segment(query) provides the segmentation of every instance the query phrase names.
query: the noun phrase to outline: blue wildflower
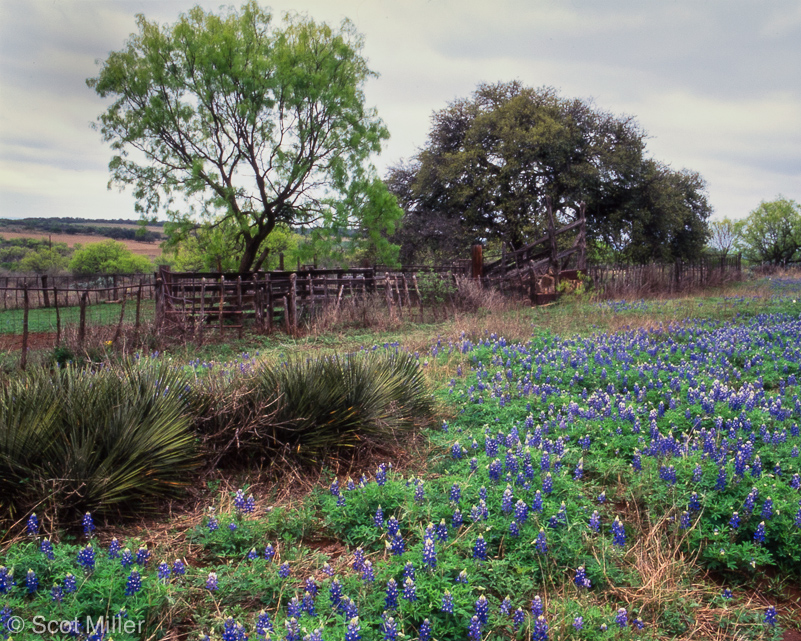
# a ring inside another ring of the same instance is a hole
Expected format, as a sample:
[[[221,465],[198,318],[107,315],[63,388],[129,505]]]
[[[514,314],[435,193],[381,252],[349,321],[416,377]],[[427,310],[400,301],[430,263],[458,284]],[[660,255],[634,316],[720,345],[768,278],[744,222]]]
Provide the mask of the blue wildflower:
[[[125,593],[126,596],[132,596],[139,592],[141,588],[141,577],[138,569],[134,568],[131,572],[126,582]]]
[[[441,607],[441,611],[446,613],[453,614],[453,610],[454,606],[452,593],[446,590],[442,597]]]
[[[52,544],[48,538],[44,538],[40,544],[40,551],[45,555],[48,560],[54,560],[55,558],[54,550]]]
[[[210,572],[207,577],[205,585],[206,589],[212,592],[218,590],[218,581],[217,576],[215,572]]]

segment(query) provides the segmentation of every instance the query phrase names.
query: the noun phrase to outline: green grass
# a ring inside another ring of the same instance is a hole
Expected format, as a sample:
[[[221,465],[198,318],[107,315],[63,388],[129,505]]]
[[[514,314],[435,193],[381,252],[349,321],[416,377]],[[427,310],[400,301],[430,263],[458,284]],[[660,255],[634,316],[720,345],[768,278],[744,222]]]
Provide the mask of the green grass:
[[[86,315],[87,325],[98,326],[114,325],[119,322],[122,303],[111,304],[95,304],[87,306]],[[52,308],[38,308],[29,310],[28,326],[30,332],[56,332],[56,310]],[[22,334],[24,312],[20,309],[0,311],[0,334]],[[77,326],[80,319],[80,307],[74,306],[59,309],[59,313],[62,330],[68,325]],[[155,304],[153,300],[142,301],[140,312],[140,322],[145,323],[153,320],[155,313]],[[129,323],[134,323],[136,314],[136,300],[129,300],[126,304],[124,322]]]

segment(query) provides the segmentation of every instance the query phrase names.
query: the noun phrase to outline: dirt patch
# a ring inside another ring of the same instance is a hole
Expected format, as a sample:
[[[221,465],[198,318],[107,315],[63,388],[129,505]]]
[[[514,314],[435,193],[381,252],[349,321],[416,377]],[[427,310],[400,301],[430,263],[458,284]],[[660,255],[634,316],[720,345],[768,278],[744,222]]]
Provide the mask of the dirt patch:
[[[56,342],[56,332],[41,332],[39,333],[30,333],[28,337],[28,344],[29,350],[45,350],[53,348]],[[0,351],[8,352],[13,351],[21,351],[22,347],[22,334],[0,334]]]

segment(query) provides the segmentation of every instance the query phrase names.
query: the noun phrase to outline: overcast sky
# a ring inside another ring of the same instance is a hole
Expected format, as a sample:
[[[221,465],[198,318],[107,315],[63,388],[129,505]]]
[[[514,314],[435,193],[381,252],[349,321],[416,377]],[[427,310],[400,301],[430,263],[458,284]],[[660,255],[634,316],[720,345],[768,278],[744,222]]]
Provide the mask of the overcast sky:
[[[648,135],[648,153],[676,169],[690,168],[705,177],[716,218],[741,218],[761,202],[781,194],[801,202],[801,1],[756,2],[752,0],[495,0],[409,0],[283,0],[267,3],[277,15],[292,9],[335,25],[348,16],[365,38],[365,55],[379,76],[365,86],[368,104],[377,108],[392,136],[376,163],[382,175],[386,167],[411,156],[425,143],[432,113],[459,97],[468,97],[479,83],[518,80],[531,87],[553,86],[565,97],[591,98],[600,109],[634,116]],[[161,23],[170,23],[196,3],[156,0],[0,0],[0,217],[61,216],[96,218],[136,218],[130,193],[107,190],[110,150],[89,126],[106,105],[84,82],[98,72],[96,61],[121,48],[134,30],[137,12]],[[222,0],[198,3],[215,11]]]

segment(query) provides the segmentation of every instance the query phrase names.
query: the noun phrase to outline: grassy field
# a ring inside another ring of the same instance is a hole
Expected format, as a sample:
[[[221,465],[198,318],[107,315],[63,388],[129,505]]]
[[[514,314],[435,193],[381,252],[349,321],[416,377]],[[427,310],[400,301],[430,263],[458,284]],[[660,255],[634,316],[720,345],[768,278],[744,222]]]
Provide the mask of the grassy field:
[[[495,310],[423,326],[395,322],[380,332],[354,329],[296,339],[279,335],[203,346],[174,346],[162,355],[200,381],[214,373],[228,379],[243,375],[259,361],[347,351],[405,349],[417,355],[439,406],[439,421],[402,443],[389,442],[379,456],[330,461],[321,469],[301,469],[287,465],[226,469],[196,480],[187,500],[140,524],[99,523],[96,532],[49,527],[46,513],[36,538],[18,534],[26,515],[8,533],[0,566],[15,569],[13,580],[0,578],[0,608],[32,629],[34,618],[82,622],[109,616],[116,641],[142,638],[331,640],[460,639],[793,639],[799,628],[801,564],[800,391],[801,280],[785,279],[746,285],[719,295],[669,300],[594,303],[568,299],[548,308]],[[45,533],[53,544],[52,559],[41,548]],[[117,545],[132,551],[129,563]],[[143,627],[126,632],[123,622]]]

